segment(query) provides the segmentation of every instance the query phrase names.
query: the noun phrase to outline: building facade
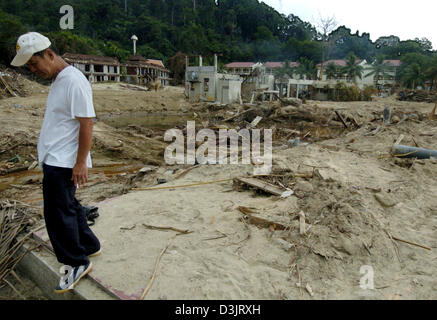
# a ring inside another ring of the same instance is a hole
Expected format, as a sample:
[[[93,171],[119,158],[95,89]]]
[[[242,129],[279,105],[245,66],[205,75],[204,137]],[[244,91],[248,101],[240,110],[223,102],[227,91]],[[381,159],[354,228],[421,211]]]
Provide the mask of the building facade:
[[[146,59],[140,56],[136,56],[130,57],[126,63],[120,63],[116,58],[101,56],[78,54],[66,53],[61,57],[67,62],[82,71],[88,80],[92,83],[96,82],[111,81],[117,82],[124,81],[141,85],[144,85],[150,82],[160,81],[161,86],[165,86],[169,85],[170,77],[170,71],[166,68],[161,60]]]
[[[161,82],[161,86],[165,86],[169,85],[170,77],[169,78],[170,72],[168,69],[167,70],[161,60],[157,60],[147,59],[141,56],[133,56],[128,59],[127,62],[121,65],[123,77],[126,82],[141,85],[145,85],[150,82],[154,82],[158,80]]]
[[[120,82],[120,63],[116,58],[101,56],[78,54],[66,53],[61,57],[68,63],[72,65],[83,72],[85,76],[91,83],[98,82],[109,81]]]
[[[234,75],[218,73],[217,60],[217,55],[214,56],[214,66],[203,66],[202,57],[199,57],[199,66],[189,66],[189,60],[186,56],[185,93],[191,102],[207,101],[208,102],[215,102],[223,104],[228,104],[240,101],[241,95],[241,86],[242,80],[239,75]]]

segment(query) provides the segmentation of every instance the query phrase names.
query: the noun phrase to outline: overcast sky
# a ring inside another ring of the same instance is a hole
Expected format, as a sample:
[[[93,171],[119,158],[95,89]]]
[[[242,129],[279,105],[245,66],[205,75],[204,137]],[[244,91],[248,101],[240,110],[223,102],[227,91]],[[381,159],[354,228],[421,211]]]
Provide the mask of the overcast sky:
[[[265,3],[273,7],[278,11],[287,15],[292,13],[300,17],[302,20],[314,23],[319,14],[323,17],[335,15],[336,19],[340,25],[344,25],[352,30],[354,34],[357,30],[361,33],[366,32],[370,33],[372,42],[381,36],[396,35],[402,40],[426,37],[433,43],[434,50],[437,48],[437,29],[434,25],[437,15],[437,1],[433,0],[417,0],[413,1],[403,0],[367,0],[363,1],[347,0],[261,0]]]

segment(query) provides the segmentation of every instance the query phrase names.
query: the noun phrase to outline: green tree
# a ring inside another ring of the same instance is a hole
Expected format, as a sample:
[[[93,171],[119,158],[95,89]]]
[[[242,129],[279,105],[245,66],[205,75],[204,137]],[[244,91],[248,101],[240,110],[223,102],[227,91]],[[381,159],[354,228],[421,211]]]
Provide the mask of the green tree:
[[[392,68],[389,63],[385,62],[384,63],[385,56],[380,54],[377,57],[369,69],[368,67],[367,71],[371,71],[370,72],[364,76],[366,77],[373,76],[374,80],[375,86],[378,86],[380,78],[380,77],[384,78],[389,75],[389,73]]]
[[[292,78],[294,70],[294,68],[290,66],[290,61],[286,60],[285,61],[282,67],[280,68],[275,69],[275,75],[278,79],[285,80],[287,77]]]
[[[7,14],[0,10],[0,63],[7,65],[9,65],[15,55],[16,51],[16,43],[19,36],[27,31],[25,27],[21,23],[18,18],[12,15]]]
[[[329,79],[334,79],[338,78],[338,71],[339,71],[337,67],[334,63],[330,62],[326,67],[325,73],[328,80]]]
[[[346,65],[343,69],[344,73],[345,73],[349,81],[357,82],[356,81],[357,76],[358,78],[362,79],[363,70],[364,70],[363,66],[359,65],[357,59],[357,57],[352,53],[351,53],[347,56],[346,61]]]
[[[397,80],[403,85],[411,88],[415,88],[420,85],[423,85],[425,81],[430,79],[429,76],[427,77],[426,71],[430,69],[433,64],[432,62],[432,58],[428,56],[421,53],[408,53],[401,58],[402,63],[398,70],[397,75]]]
[[[402,84],[407,87],[414,89],[418,86],[422,86],[423,85],[425,81],[425,77],[424,75],[422,66],[418,63],[414,63],[408,66],[407,66],[402,76]]]
[[[316,78],[317,74],[317,70],[313,61],[304,57],[300,59],[299,64],[298,66],[294,68],[294,73],[295,73],[300,76],[301,79],[306,78],[307,80],[311,80]]]
[[[437,80],[437,56],[433,56],[429,61],[429,62],[426,67],[425,74],[426,78],[431,81],[431,89],[434,89],[435,84]]]

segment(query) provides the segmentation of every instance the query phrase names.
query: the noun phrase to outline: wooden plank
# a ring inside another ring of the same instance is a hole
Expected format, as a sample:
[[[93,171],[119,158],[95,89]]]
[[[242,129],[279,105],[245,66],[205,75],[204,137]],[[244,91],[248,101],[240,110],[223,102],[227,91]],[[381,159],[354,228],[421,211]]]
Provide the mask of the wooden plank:
[[[435,113],[437,106],[437,101],[433,109],[429,115],[429,120],[434,120]]]
[[[396,139],[395,145],[399,145],[405,137],[402,133],[397,140]]]
[[[275,186],[268,183],[266,183],[258,179],[250,178],[245,178],[241,177],[239,178],[235,178],[236,181],[243,184],[248,185],[255,188],[260,189],[266,192],[277,196],[281,196],[283,193],[285,191]]]
[[[1,81],[4,85],[7,90],[12,96],[17,97],[17,94],[10,88],[8,84],[1,75],[0,78]]]
[[[348,129],[348,126],[343,118],[339,112],[340,111],[334,110],[335,113],[341,122],[342,122],[346,129]]]
[[[255,211],[252,210],[248,208],[241,206],[240,205],[237,209],[240,213],[248,217],[247,222],[260,228],[267,228],[273,230],[286,230],[286,226],[280,223],[264,219],[264,218],[254,216]]]

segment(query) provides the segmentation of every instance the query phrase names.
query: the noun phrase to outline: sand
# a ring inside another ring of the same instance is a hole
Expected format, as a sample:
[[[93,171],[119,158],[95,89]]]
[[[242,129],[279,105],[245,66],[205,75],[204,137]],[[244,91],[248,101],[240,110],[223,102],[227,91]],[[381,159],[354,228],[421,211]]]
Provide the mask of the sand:
[[[287,169],[296,174],[311,173],[316,166],[322,178],[291,178],[286,185],[296,193],[285,199],[234,188],[232,181],[191,187],[136,192],[133,188],[155,187],[157,178],[168,176],[170,181],[160,186],[173,186],[245,176],[253,170],[252,165],[205,165],[197,167],[181,178],[175,178],[186,166],[166,166],[163,160],[163,133],[171,124],[183,128],[189,118],[216,125],[219,115],[230,117],[235,114],[236,108],[190,104],[183,98],[183,88],[170,87],[158,92],[144,92],[129,90],[114,84],[93,85],[98,122],[95,127],[93,157],[95,166],[86,187],[77,191],[83,204],[99,203],[100,216],[93,228],[102,241],[103,255],[95,259],[93,276],[128,298],[137,299],[150,281],[158,258],[171,239],[170,245],[162,256],[152,285],[146,299],[413,299],[436,299],[437,202],[436,161],[397,159],[389,155],[391,147],[401,133],[405,136],[402,144],[436,149],[437,122],[428,120],[427,115],[432,109],[432,104],[395,101],[392,97],[368,102],[350,102],[340,103],[308,101],[304,108],[329,115],[335,109],[356,119],[360,129],[343,130],[337,125],[322,126],[316,130],[313,124],[261,121],[258,127],[276,127],[278,137],[289,128],[312,133],[303,140],[308,146],[290,147],[284,139],[274,138],[273,170]],[[0,137],[6,147],[25,140],[18,148],[2,154],[0,160],[6,161],[18,152],[29,163],[36,154],[36,144],[43,114],[46,94],[40,93],[30,97],[0,99]],[[41,202],[41,174],[36,171],[24,174],[0,177],[0,184],[5,184],[0,197],[6,199],[16,198],[37,205]],[[275,230],[243,222],[239,206],[253,208],[255,216],[287,226],[287,230]],[[385,105],[392,106],[392,114],[401,119],[405,115],[417,114],[412,119],[382,128],[382,114]],[[362,266],[371,266],[374,273],[374,291],[360,288]],[[174,119],[160,126],[145,119],[160,114],[178,114],[181,120]],[[147,229],[142,224],[188,230],[193,232],[175,237],[176,231]],[[302,210],[305,214],[307,233],[300,235],[298,214]],[[429,247],[431,251],[395,240],[390,240],[390,236]],[[138,172],[143,166],[157,166],[156,170],[143,175]],[[378,126],[382,129],[375,135],[366,135]],[[145,118],[144,123],[135,119],[129,128],[129,118]]]

